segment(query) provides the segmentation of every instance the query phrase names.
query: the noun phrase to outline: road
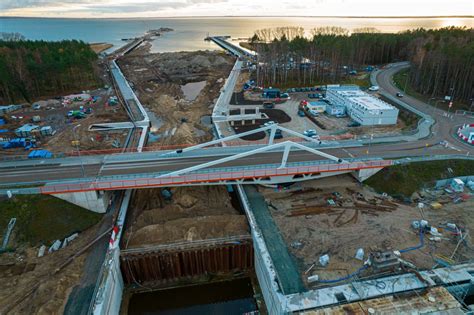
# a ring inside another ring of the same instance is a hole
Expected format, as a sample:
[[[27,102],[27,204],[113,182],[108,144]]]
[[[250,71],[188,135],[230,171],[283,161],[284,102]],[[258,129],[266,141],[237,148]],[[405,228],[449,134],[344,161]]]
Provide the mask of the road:
[[[34,160],[18,162],[4,162],[0,168],[0,185],[7,187],[12,185],[63,180],[71,180],[85,178],[98,178],[112,176],[150,174],[164,174],[217,160],[229,156],[229,148],[201,149],[180,155],[163,157],[163,152],[129,153],[121,155],[98,156],[38,161]],[[362,146],[353,142],[339,143],[337,148],[319,148],[323,152],[344,159],[390,159],[406,157],[442,155],[474,155],[474,148],[461,142],[456,142],[452,136],[456,128],[467,121],[459,117],[448,118],[440,114],[434,113],[436,121],[432,129],[432,133],[428,138],[414,141],[391,143],[370,143]],[[282,156],[282,151],[261,153],[214,166],[218,168],[228,168],[258,166],[268,164],[280,164]],[[391,83],[391,76],[407,64],[399,64],[390,67],[378,73],[376,79],[382,93],[393,95],[400,91]],[[299,150],[290,152],[288,163],[301,162],[313,162],[326,159],[305,151]],[[432,107],[412,97],[405,96],[402,101],[426,114],[433,115]],[[448,146],[439,145],[441,141],[451,142]],[[239,149],[245,152],[245,147]]]

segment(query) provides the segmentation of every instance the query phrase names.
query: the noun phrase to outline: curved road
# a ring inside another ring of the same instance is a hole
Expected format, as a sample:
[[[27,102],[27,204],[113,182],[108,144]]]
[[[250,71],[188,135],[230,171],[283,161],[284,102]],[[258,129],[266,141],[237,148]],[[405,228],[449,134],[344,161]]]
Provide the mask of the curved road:
[[[129,175],[157,173],[167,173],[223,158],[230,153],[210,154],[211,151],[201,150],[202,156],[189,156],[184,154],[180,157],[158,157],[164,152],[131,153],[120,155],[83,157],[79,158],[68,158],[52,160],[35,160],[16,162],[4,162],[0,168],[0,184],[4,186],[41,181],[62,180],[71,180],[85,177],[96,178],[103,176]],[[345,159],[354,158],[395,158],[436,155],[474,155],[474,147],[464,143],[456,142],[452,136],[458,126],[468,121],[462,117],[456,117],[448,118],[439,111],[435,114],[432,107],[420,101],[409,96],[405,96],[400,100],[425,114],[434,116],[435,122],[432,128],[432,132],[426,139],[418,139],[414,138],[409,141],[396,142],[375,144],[378,140],[364,146],[353,141],[342,143],[338,148],[318,148],[326,153]],[[281,162],[282,152],[265,152],[215,166],[218,167],[236,167],[269,164],[277,164]],[[392,83],[392,75],[408,65],[404,63],[398,63],[390,66],[374,74],[382,95],[393,97],[399,91]],[[323,159],[305,151],[292,151],[287,162],[294,162],[311,161]],[[440,141],[448,141],[449,145],[445,146],[441,145]]]

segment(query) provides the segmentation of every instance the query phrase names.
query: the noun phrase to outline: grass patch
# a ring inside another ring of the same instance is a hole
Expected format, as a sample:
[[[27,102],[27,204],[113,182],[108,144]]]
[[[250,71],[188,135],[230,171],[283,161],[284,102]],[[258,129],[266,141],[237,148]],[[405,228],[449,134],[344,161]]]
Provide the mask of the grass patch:
[[[395,107],[399,110],[399,113],[398,118],[403,122],[405,126],[403,127],[402,131],[412,131],[416,129],[418,125],[418,123],[421,118],[417,115],[401,106],[398,105],[382,95],[378,96],[384,101],[390,104]]]
[[[2,237],[11,217],[16,217],[17,219],[14,231],[17,242],[28,243],[33,246],[43,243],[48,244],[57,239],[63,238],[73,233],[82,231],[96,224],[103,216],[57,198],[51,196],[39,195],[20,195],[10,199],[0,201],[0,237]]]
[[[417,91],[411,86],[409,82],[407,83],[409,68],[400,71],[394,74],[393,79],[396,87],[405,92],[404,93],[426,103],[441,109],[448,110],[448,102],[440,101],[443,96],[439,97],[435,100],[431,100],[430,104],[430,96],[425,95]],[[455,100],[451,111],[460,110],[468,110],[469,106],[466,104]]]
[[[447,160],[443,161],[419,162],[403,165],[397,165],[386,168],[382,170],[364,182],[380,193],[385,192],[393,196],[400,195],[410,197],[415,191],[419,191],[421,188],[433,186],[436,180],[450,178],[458,176],[466,176],[474,174],[474,161],[470,160]],[[452,173],[448,171],[448,168],[452,169]]]

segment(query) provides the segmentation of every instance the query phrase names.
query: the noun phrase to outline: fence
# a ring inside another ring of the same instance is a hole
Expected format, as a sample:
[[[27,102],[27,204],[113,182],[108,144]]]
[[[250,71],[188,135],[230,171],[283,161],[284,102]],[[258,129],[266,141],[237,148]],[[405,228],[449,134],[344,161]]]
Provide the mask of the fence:
[[[280,169],[274,164],[274,168],[264,169],[253,169],[229,172],[213,170],[203,170],[209,173],[188,174],[177,176],[163,177],[153,178],[153,176],[133,179],[122,179],[103,181],[91,181],[80,183],[56,184],[39,187],[41,194],[50,194],[67,193],[100,190],[120,190],[138,188],[179,185],[186,185],[199,183],[220,182],[224,182],[260,178],[264,177],[289,176],[304,174],[320,173],[327,172],[341,172],[384,167],[392,165],[392,160],[378,160],[376,161],[357,162],[336,164],[326,164],[291,167]]]

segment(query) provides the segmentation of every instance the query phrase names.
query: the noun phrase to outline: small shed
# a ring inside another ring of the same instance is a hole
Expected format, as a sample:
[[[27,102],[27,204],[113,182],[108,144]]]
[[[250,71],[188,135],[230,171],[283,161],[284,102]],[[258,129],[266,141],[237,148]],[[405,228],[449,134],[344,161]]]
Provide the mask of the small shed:
[[[45,127],[41,127],[40,132],[41,135],[44,136],[49,136],[53,134],[53,130],[51,126],[43,126]]]
[[[320,101],[313,101],[315,102],[310,102],[307,104],[307,108],[308,110],[312,110],[316,111],[320,113],[322,113],[326,111],[327,103]]]
[[[279,98],[281,97],[281,93],[280,89],[272,88],[266,88],[268,89],[264,89],[263,93],[263,97],[266,98],[271,98],[271,99],[275,98]]]
[[[39,130],[40,127],[36,125],[30,124],[26,124],[21,127],[16,129],[15,132],[15,134],[19,137],[30,137],[32,133],[33,132]]]

